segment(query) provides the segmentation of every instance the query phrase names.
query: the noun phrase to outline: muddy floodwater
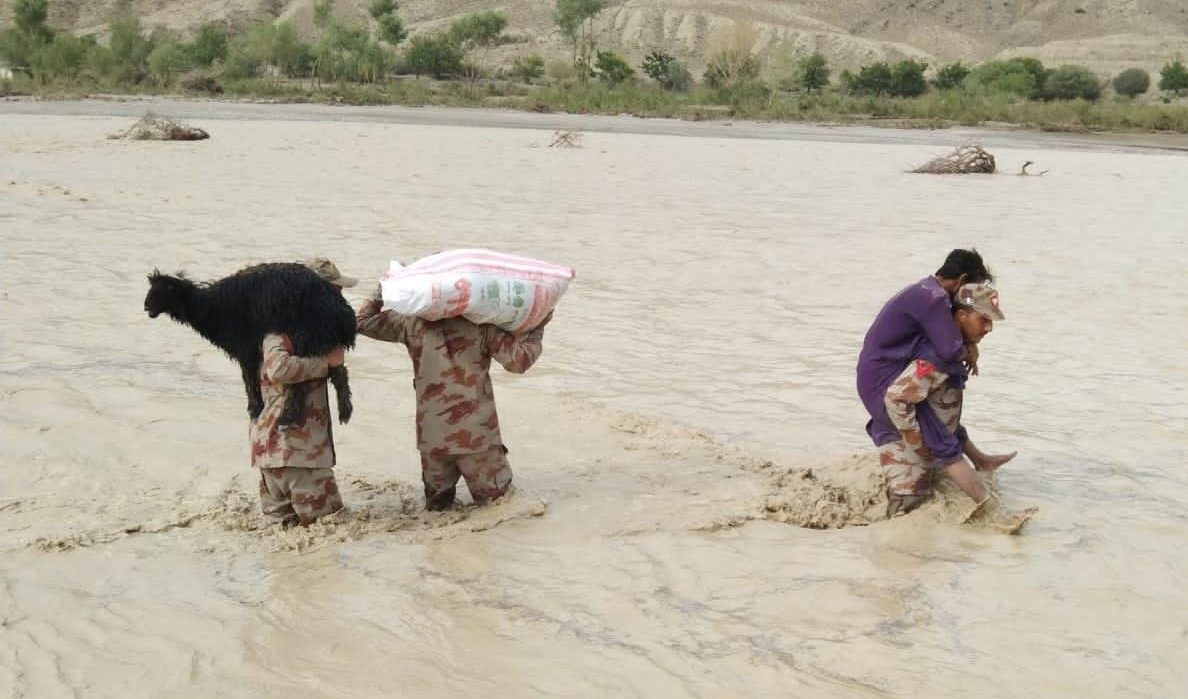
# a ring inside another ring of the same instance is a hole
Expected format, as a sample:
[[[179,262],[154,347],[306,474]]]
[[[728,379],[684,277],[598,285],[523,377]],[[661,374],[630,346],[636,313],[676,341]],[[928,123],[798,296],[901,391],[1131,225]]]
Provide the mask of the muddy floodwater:
[[[0,103],[0,698],[378,697],[905,697],[1172,698],[1188,693],[1188,157],[1182,152],[1033,134],[708,124],[448,111],[181,103]],[[336,433],[339,481],[350,510],[327,523],[288,532],[260,529],[239,369],[185,326],[144,315],[145,275],[155,268],[211,280],[252,262],[324,255],[365,282],[347,296],[356,305],[392,259],[476,245],[572,265],[578,273],[546,332],[542,359],[523,377],[496,371],[495,386],[518,493],[495,507],[428,514],[422,511],[409,360],[401,347],[363,339],[349,357],[356,416]],[[867,325],[890,294],[936,269],[949,248],[977,246],[997,276],[1006,318],[981,345],[981,373],[967,387],[965,423],[983,450],[1021,452],[997,477],[1003,502],[1040,511],[1018,537],[958,524],[938,505],[891,522],[879,521],[878,471],[853,383],[856,356]],[[904,171],[969,139],[986,144],[1006,174],[962,177],[915,176]],[[150,107],[210,131],[210,141],[187,143],[108,141]],[[581,148],[547,148],[557,128],[582,129]],[[1013,175],[1029,159],[1043,177]]]

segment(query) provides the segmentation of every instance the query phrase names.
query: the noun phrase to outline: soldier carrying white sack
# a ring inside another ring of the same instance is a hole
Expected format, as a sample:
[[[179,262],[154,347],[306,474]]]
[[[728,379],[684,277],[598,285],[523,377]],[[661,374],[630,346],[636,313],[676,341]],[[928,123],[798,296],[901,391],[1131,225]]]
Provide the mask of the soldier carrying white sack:
[[[543,327],[552,319],[552,312],[530,331],[517,335],[488,324],[480,325],[461,317],[431,320],[383,309],[382,289],[378,285],[373,295],[357,310],[357,332],[375,340],[404,343],[412,360],[417,403],[416,424],[427,510],[443,510],[453,506],[458,478],[464,478],[475,503],[481,505],[505,495],[511,486],[512,473],[501,436],[489,368],[492,358],[510,372],[522,374],[534,364],[542,352]]]

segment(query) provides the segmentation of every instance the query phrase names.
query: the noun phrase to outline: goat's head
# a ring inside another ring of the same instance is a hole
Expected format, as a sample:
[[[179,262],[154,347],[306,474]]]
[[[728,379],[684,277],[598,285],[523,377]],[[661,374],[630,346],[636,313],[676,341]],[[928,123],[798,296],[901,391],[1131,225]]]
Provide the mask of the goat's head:
[[[187,288],[191,285],[184,277],[161,274],[158,270],[154,270],[147,278],[150,286],[144,302],[144,309],[150,318],[155,318],[163,312],[172,315],[178,315],[182,310]]]

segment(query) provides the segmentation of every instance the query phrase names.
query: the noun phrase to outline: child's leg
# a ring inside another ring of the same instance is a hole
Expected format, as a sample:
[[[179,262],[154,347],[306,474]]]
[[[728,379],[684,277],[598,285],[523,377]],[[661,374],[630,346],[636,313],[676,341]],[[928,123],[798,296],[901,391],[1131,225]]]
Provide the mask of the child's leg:
[[[951,434],[959,429],[963,406],[963,390],[955,387],[948,381],[939,389],[928,396],[928,403],[934,413]],[[992,471],[1013,459],[1017,452],[997,455],[988,455],[983,452],[967,438],[963,448],[964,454],[978,471]]]
[[[456,462],[459,457],[454,457],[434,450],[429,452],[421,451],[422,478],[426,500],[426,509],[433,511],[438,511],[447,509],[453,505],[456,493],[456,484],[461,474]]]
[[[476,504],[483,505],[504,495],[512,483],[512,472],[507,457],[507,448],[501,445],[496,445],[484,452],[466,455],[458,457],[458,465]]]
[[[981,471],[992,471],[1003,465],[1011,460],[1017,455],[1017,451],[1006,454],[992,455],[985,454],[972,443],[972,441],[967,439],[964,447],[963,452],[970,460],[976,470]]]
[[[307,525],[320,518],[338,511],[344,507],[332,468],[285,468],[293,508],[303,525]]]
[[[299,517],[292,507],[290,494],[284,481],[284,468],[261,468],[260,472],[259,491],[262,519],[266,526],[277,524],[288,526],[298,523]]]
[[[969,463],[963,458],[945,467],[944,471],[962,491],[977,503],[983,503],[986,499],[987,493],[985,488]]]

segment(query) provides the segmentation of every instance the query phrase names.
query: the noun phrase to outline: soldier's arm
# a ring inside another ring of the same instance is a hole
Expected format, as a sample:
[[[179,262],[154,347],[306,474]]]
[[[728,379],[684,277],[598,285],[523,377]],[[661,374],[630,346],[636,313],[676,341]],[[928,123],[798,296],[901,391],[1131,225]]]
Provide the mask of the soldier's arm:
[[[551,313],[536,328],[522,335],[515,335],[490,325],[483,325],[484,343],[487,354],[511,373],[521,374],[527,371],[537,360],[542,352],[542,345],[544,326],[553,318]]]
[[[266,336],[262,344],[264,374],[271,382],[282,384],[293,384],[328,376],[329,363],[327,357],[299,357],[292,354],[293,348],[288,337],[276,334],[271,334]]]
[[[890,421],[900,433],[906,444],[924,458],[931,459],[932,454],[925,444],[917,415],[917,404],[927,400],[930,393],[946,379],[947,375],[941,372],[932,364],[924,360],[915,360],[909,364],[890,386],[885,393],[884,402]]]
[[[405,342],[406,335],[403,317],[391,311],[382,311],[382,288],[378,285],[370,297],[363,302],[356,314],[356,327],[358,333],[376,340],[392,342]]]

